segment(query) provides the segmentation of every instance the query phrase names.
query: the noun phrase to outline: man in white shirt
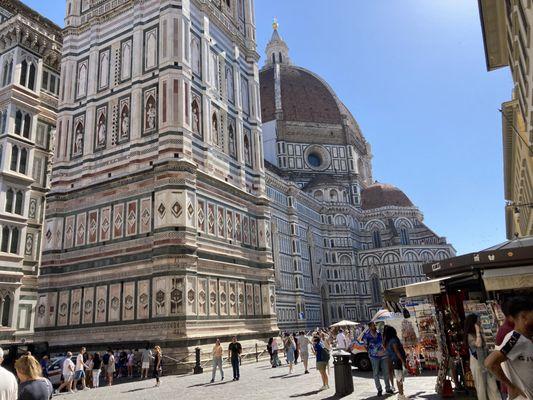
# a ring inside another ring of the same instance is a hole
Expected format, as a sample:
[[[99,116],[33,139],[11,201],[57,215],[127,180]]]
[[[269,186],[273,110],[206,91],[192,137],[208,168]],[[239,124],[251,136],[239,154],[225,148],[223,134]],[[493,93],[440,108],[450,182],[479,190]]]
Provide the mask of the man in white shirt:
[[[300,355],[300,357],[304,365],[305,372],[303,373],[307,374],[309,373],[308,369],[309,349],[309,340],[306,335],[305,337],[305,332],[301,331],[298,337],[298,344]]]
[[[530,297],[522,296],[517,296],[508,301],[509,317],[514,324],[514,330],[508,333],[499,347],[486,358],[485,365],[496,377],[499,380],[507,386],[510,399],[524,399],[533,400],[533,302]]]
[[[337,348],[342,350],[346,350],[348,346],[347,340],[344,333],[342,329],[340,329],[339,332],[336,337],[337,344]]]
[[[2,348],[0,347],[0,400],[16,400],[18,396],[18,386],[17,381],[14,375],[9,371],[3,367],[1,365],[3,362],[4,352]]]
[[[63,388],[67,388],[69,393],[73,393],[72,386],[74,375],[75,366],[71,359],[72,357],[72,353],[68,351],[66,357],[63,362],[62,367],[62,373],[64,382],[56,389],[55,394],[59,394]]]
[[[86,386],[85,377],[85,368],[88,368],[84,361],[84,355],[86,352],[86,348],[82,346],[79,353],[76,358],[76,362],[74,376],[74,390],[76,390],[78,382],[81,380],[83,390],[90,389]]]
[[[141,379],[145,379],[148,377],[148,373],[150,365],[150,361],[154,358],[153,357],[151,350],[150,351],[148,344],[145,349],[142,351],[141,360]]]

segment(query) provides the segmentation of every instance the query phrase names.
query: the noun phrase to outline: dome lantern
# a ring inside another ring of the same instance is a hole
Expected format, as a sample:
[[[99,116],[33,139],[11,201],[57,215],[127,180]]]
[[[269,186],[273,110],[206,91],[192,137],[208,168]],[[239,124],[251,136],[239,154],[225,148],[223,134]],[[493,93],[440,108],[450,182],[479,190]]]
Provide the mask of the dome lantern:
[[[267,46],[266,51],[266,66],[269,66],[277,64],[292,65],[289,56],[289,49],[287,45],[280,35],[278,31],[279,25],[277,18],[275,17],[272,25],[273,29],[273,33],[271,38]]]

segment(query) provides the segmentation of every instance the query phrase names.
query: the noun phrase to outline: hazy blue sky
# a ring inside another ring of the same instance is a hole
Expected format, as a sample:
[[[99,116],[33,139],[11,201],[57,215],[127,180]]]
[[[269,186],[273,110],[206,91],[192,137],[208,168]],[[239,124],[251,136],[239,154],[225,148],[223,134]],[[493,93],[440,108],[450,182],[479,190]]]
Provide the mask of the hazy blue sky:
[[[508,69],[486,72],[477,0],[327,0],[255,0],[258,46],[261,56],[270,37],[273,16],[278,16],[282,36],[288,44],[293,62],[319,74],[330,84],[354,115],[373,150],[374,179],[399,186],[424,213],[426,223],[439,235],[446,236],[460,254],[488,247],[505,239],[500,104],[511,97],[512,81]],[[27,3],[62,26],[65,0],[26,0]]]

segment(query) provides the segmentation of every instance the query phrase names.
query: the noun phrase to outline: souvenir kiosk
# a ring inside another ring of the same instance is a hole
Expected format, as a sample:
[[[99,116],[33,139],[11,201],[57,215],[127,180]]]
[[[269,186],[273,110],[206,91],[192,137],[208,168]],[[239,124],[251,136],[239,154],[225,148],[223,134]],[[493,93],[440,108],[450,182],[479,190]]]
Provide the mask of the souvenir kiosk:
[[[457,391],[463,388],[474,391],[472,376],[468,366],[468,351],[463,330],[466,314],[475,313],[479,315],[482,327],[482,333],[490,351],[494,349],[496,332],[505,319],[500,306],[506,297],[523,293],[533,295],[533,238],[525,238],[506,242],[482,251],[422,265],[424,272],[430,279],[426,281],[387,290],[384,294],[385,299],[409,310],[417,323],[422,354],[437,365],[438,373],[436,392],[447,396],[452,380]]]

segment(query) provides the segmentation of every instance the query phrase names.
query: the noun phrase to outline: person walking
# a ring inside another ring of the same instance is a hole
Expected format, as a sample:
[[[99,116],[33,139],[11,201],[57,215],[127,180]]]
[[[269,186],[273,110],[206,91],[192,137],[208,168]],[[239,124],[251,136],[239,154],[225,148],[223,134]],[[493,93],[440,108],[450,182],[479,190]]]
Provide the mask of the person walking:
[[[156,380],[156,387],[160,387],[160,380],[162,373],[162,352],[160,346],[155,346],[154,349],[154,359],[153,376]]]
[[[148,376],[148,372],[152,358],[153,358],[152,353],[148,346],[146,346],[142,353],[141,358],[141,379],[146,379]]]
[[[509,300],[507,309],[509,317],[514,324],[514,329],[506,335],[501,345],[486,358],[485,362],[485,366],[495,375],[498,380],[506,385],[510,399],[533,399],[533,301],[531,297],[521,296],[517,296]]]
[[[229,345],[228,350],[228,358],[230,358],[233,371],[233,380],[237,382],[240,378],[240,370],[239,366],[240,360],[240,355],[242,352],[242,348],[241,344],[237,341],[237,337],[233,335],[232,341]]]
[[[397,383],[399,393],[397,399],[400,400],[405,400],[406,398],[404,394],[404,373],[403,371],[406,366],[406,353],[394,327],[390,326],[385,326],[383,336],[384,345],[386,349],[389,361],[393,369],[393,375]]]
[[[48,355],[44,355],[40,361],[40,365],[42,370],[42,376],[46,378],[50,377],[49,376],[48,372],[49,364],[50,364],[49,357]]]
[[[130,350],[128,354],[127,352],[127,359],[126,363],[127,367],[127,376],[129,379],[133,378],[134,359],[134,355],[133,350]]]
[[[327,372],[327,368],[329,363],[330,354],[319,336],[315,336],[313,339],[313,351],[316,356],[316,367],[319,372],[321,376],[323,386],[319,390],[324,390],[329,389],[329,381]]]
[[[15,363],[15,369],[20,382],[18,397],[18,400],[50,400],[53,393],[53,387],[50,381],[42,376],[42,369],[40,363],[31,355],[23,355]]]
[[[370,322],[368,326],[369,330],[364,334],[363,339],[371,362],[374,380],[378,396],[382,396],[383,394],[382,386],[380,380],[380,372],[382,372],[385,383],[385,389],[388,394],[393,394],[394,392],[390,385],[389,375],[388,360],[385,349],[383,345],[383,341],[382,334],[378,331],[374,322]]]
[[[56,389],[55,394],[59,394],[63,388],[67,388],[69,393],[73,393],[72,387],[73,385],[75,365],[72,361],[72,354],[69,350],[66,355],[66,357],[62,363],[62,367],[63,383]]]
[[[95,352],[93,356],[92,361],[92,369],[91,371],[93,388],[99,388],[100,376],[102,369],[103,363],[99,353]]]
[[[309,373],[308,369],[309,351],[309,340],[306,335],[304,331],[299,332],[298,341],[298,348],[300,355],[300,357],[303,363],[304,367],[304,374],[308,374]]]
[[[278,343],[276,338],[271,338],[272,342],[271,341],[272,358],[271,365],[272,363],[272,368],[275,368],[281,366],[281,362],[279,359],[279,350]]]
[[[472,374],[478,400],[501,400],[501,396],[495,379],[486,369],[484,365],[488,352],[485,342],[482,335],[480,323],[478,315],[474,314],[470,314],[466,316],[465,323],[464,332],[467,338],[467,343],[469,351],[469,364]]]
[[[84,361],[84,355],[86,351],[86,347],[82,347],[79,352],[76,358],[75,370],[74,375],[74,389],[77,390],[78,381],[82,380],[81,381],[82,385],[82,389],[85,390],[90,389],[86,386],[85,377],[85,369],[87,366]]]
[[[344,333],[343,329],[339,329],[339,331],[336,337],[337,347],[337,349],[342,350],[346,350],[348,346],[347,339]]]
[[[4,351],[0,346],[0,400],[16,400],[18,393],[18,386],[16,377],[9,371],[3,367],[1,365],[4,359]]]
[[[286,344],[287,352],[287,361],[289,365],[289,369],[288,374],[291,374],[293,371],[293,367],[295,360],[295,355],[296,345],[295,343],[292,335],[289,335],[287,339],[287,346]]]
[[[215,381],[216,372],[217,366],[220,370],[221,378],[221,380],[224,380],[223,363],[222,357],[223,355],[223,349],[220,342],[220,339],[217,338],[214,346],[212,352],[213,362],[211,384]]]
[[[112,349],[108,349],[107,353],[108,353],[109,357],[108,358],[108,363],[106,369],[107,381],[107,385],[112,387],[114,374],[116,370],[115,362],[116,363],[114,354]]]
[[[299,353],[299,345],[297,336],[296,332],[293,332],[292,337],[295,346],[294,357],[294,365],[297,365],[300,354]]]

